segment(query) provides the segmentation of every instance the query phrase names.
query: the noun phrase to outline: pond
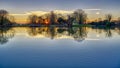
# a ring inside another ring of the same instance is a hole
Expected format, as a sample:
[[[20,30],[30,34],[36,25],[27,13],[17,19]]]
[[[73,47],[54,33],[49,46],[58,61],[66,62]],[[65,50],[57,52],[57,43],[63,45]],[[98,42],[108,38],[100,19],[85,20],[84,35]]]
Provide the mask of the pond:
[[[60,27],[19,27],[16,27],[12,28],[4,28],[0,29],[0,68],[120,68],[120,28],[106,28],[86,27],[74,27],[72,28]]]

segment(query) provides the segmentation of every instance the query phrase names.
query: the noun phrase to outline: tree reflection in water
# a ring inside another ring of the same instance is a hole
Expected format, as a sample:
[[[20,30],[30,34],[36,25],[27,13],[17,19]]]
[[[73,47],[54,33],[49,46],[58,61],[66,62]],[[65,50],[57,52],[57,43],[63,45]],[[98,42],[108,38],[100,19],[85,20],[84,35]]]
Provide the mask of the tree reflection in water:
[[[81,42],[85,40],[85,39],[89,39],[88,36],[88,32],[89,33],[93,32],[91,33],[93,34],[89,34],[89,37],[90,36],[94,36],[94,38],[93,37],[89,38],[91,39],[98,38],[99,37],[100,38],[104,37],[104,38],[108,37],[112,37],[115,33],[118,33],[120,36],[120,28],[115,27],[111,28],[107,27],[67,27],[69,28],[65,27],[24,27],[25,30],[27,30],[28,35],[33,38],[35,37],[42,38],[40,37],[49,38],[53,40],[54,39],[67,39],[65,38],[69,39],[73,39],[78,42]],[[8,42],[10,38],[13,38],[15,34],[16,30],[17,32],[21,32],[18,28],[14,27],[16,28],[9,28],[3,27],[5,28],[0,28],[0,44],[4,44]],[[23,31],[22,27],[19,28]],[[97,35],[98,33],[98,37],[97,38]]]
[[[106,37],[112,37],[112,33],[110,28],[106,28],[105,30],[106,34]]]
[[[28,33],[29,35],[33,37],[39,35],[43,35],[43,36],[48,38],[55,39],[59,37],[62,37],[64,35],[69,36],[75,38],[73,39],[79,42],[83,40],[85,40],[85,39],[87,36],[87,32],[86,27],[78,27],[80,28],[75,27],[71,28],[61,27],[42,27],[36,28],[32,27],[34,28],[29,28]]]
[[[86,27],[81,27],[77,28],[74,28],[75,35],[74,33],[73,35],[74,39],[79,42],[83,41],[83,39],[84,41],[86,37],[87,39],[87,32]]]
[[[48,38],[54,39],[55,35],[56,36],[55,32],[56,34],[56,29],[58,28],[50,27],[40,27],[34,28],[36,27],[30,27],[28,31],[28,34],[33,37],[39,35],[44,35],[46,37],[50,37]]]
[[[115,30],[120,36],[120,26],[119,28],[115,28]]]
[[[14,37],[14,33],[15,33],[13,29],[8,27],[0,27],[0,44],[2,45],[8,42],[10,38],[13,38]]]

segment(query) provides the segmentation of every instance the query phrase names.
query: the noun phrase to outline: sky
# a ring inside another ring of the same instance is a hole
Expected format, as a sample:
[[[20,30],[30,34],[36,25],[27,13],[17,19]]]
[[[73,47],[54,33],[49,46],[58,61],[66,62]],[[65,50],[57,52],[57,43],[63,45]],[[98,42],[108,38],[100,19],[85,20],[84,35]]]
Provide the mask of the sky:
[[[22,14],[24,15],[29,12],[44,11],[46,12],[48,11],[57,10],[70,11],[74,11],[76,9],[84,9],[88,15],[90,19],[92,19],[96,17],[101,17],[105,14],[110,13],[114,15],[115,17],[116,18],[120,16],[119,11],[120,13],[120,7],[119,9],[120,4],[120,0],[0,0],[0,9],[4,9],[10,12],[10,13],[15,15],[15,13],[17,18],[22,18],[20,17],[20,13],[22,16]],[[38,12],[40,13],[42,12]],[[22,19],[18,19],[20,20]]]

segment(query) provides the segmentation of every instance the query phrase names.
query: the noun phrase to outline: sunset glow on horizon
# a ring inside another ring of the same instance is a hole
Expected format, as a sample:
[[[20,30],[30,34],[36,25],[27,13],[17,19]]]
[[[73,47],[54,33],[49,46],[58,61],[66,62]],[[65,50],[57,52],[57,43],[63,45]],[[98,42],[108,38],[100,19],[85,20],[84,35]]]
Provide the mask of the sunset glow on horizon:
[[[21,1],[15,0],[1,0],[0,3],[0,9],[2,9],[7,10],[10,14],[11,15],[15,17],[16,21],[16,22],[21,23],[26,23],[27,21],[28,16],[31,14],[37,15],[38,16],[43,15],[51,11],[54,11],[55,13],[62,14],[67,14],[72,13],[77,9],[82,9],[87,13],[88,17],[88,21],[93,21],[99,18],[105,19],[103,18],[105,18],[105,14],[112,14],[114,18],[112,19],[116,20],[119,16],[120,18],[120,13],[119,15],[120,9],[119,7],[120,5],[119,3],[120,1],[116,0],[112,1],[114,0],[74,0],[76,1],[72,0],[66,0],[68,1],[62,0],[34,0],[34,2],[31,0],[19,0]]]
[[[15,13],[11,14],[10,12],[10,15],[15,17],[15,21],[18,23],[25,24],[23,23],[27,23],[27,19],[29,15],[34,15],[41,16],[45,14],[49,13],[49,11],[30,11],[28,12],[27,12],[19,14],[13,14]],[[94,21],[98,19],[99,18],[100,18],[104,19],[105,17],[105,13],[101,11],[103,10],[101,9],[84,9],[84,10],[87,14],[88,17],[87,21]],[[59,14],[64,14],[62,15],[66,14],[70,14],[74,12],[74,11],[58,10],[54,10],[54,13]],[[116,19],[120,16],[115,16],[120,14],[115,14],[117,15],[112,15],[114,16],[113,20],[118,20]]]

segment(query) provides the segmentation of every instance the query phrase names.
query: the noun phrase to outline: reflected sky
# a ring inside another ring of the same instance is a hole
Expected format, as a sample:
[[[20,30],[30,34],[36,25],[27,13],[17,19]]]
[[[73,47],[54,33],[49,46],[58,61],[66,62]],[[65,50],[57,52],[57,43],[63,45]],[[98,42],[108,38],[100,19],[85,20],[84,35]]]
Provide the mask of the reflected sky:
[[[0,31],[0,37],[1,39],[0,40],[2,45],[2,42],[7,42],[8,40],[6,39],[16,39],[15,41],[19,40],[16,38],[20,37],[22,40],[22,38],[31,39],[39,39],[37,40],[41,39],[52,40],[50,41],[54,40],[52,41],[57,40],[70,40],[75,41],[79,43],[80,42],[82,42],[86,40],[87,42],[87,40],[90,41],[97,41],[101,40],[114,39],[119,39],[120,32],[120,28],[114,27],[111,28],[107,27],[100,28],[94,27],[74,27],[70,28],[64,27],[15,27],[11,28],[1,28]]]
[[[86,68],[119,68],[120,66],[120,50],[119,52],[120,45],[119,47],[120,41],[119,43],[120,37],[120,29],[118,28],[87,28],[89,27],[77,28],[75,27],[70,29],[66,28],[51,27],[53,28],[47,27],[34,28],[24,27],[15,27],[17,28],[12,28],[4,30],[5,31],[0,31],[0,36],[7,37],[7,38],[9,41],[8,42],[4,44],[0,44],[0,68],[26,68],[30,67],[43,68],[81,68],[79,67]],[[15,37],[11,37],[10,35],[14,36]],[[51,33],[51,29],[52,31],[54,33]],[[0,41],[1,43],[1,39]]]

